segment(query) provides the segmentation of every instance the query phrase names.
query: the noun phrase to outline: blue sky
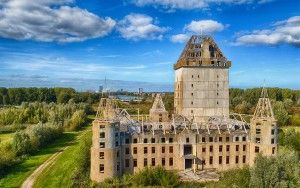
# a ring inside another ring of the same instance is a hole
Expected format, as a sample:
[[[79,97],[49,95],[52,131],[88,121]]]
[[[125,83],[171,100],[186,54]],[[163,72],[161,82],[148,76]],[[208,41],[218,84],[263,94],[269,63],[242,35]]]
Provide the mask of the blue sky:
[[[112,80],[118,80],[129,81],[135,87],[135,82],[150,82],[156,84],[161,88],[165,86],[167,91],[172,88],[174,76],[173,65],[178,58],[189,36],[202,33],[212,35],[227,58],[234,63],[230,71],[230,87],[260,87],[265,81],[268,86],[293,88],[300,89],[300,0],[293,0],[178,0],[49,0],[9,0],[0,0],[0,86],[8,87],[33,86],[65,86],[74,87],[80,90],[93,89],[102,84],[105,77]],[[114,87],[121,87],[119,83]]]

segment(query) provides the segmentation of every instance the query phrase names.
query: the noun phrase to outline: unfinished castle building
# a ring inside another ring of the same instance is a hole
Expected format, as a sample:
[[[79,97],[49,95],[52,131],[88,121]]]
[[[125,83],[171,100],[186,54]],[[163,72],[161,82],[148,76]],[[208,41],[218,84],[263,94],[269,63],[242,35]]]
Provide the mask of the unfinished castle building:
[[[246,165],[253,165],[255,157],[259,153],[268,156],[275,155],[277,150],[278,131],[270,101],[264,88],[257,105],[255,112],[248,123],[243,115],[229,113],[229,84],[228,73],[232,63],[227,60],[211,37],[207,36],[192,36],[188,42],[178,61],[174,66],[175,72],[174,114],[169,115],[164,106],[161,96],[157,94],[149,115],[142,115],[132,116],[124,109],[118,108],[114,100],[107,98],[101,99],[96,117],[93,123],[93,132],[91,152],[91,180],[100,182],[109,177],[121,176],[125,173],[134,173],[148,166],[161,166],[168,170],[175,170],[179,171],[190,170],[196,172],[205,169],[215,169],[219,171],[242,167]]]

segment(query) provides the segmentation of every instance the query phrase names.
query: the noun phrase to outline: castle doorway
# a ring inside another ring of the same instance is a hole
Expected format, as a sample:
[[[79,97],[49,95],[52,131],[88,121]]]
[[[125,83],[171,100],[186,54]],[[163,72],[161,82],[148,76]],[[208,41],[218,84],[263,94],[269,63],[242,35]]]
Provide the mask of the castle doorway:
[[[192,160],[193,159],[185,159],[185,169],[191,169],[192,167],[192,163],[193,165]]]

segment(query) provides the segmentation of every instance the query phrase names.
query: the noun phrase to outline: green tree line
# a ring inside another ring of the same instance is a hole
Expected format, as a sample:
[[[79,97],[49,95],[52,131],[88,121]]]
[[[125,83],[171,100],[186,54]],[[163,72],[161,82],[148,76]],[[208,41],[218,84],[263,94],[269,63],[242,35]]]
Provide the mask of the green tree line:
[[[2,88],[4,87],[0,88],[0,106],[3,105],[19,105],[23,103],[24,102],[41,102],[52,103],[50,102],[59,103],[66,103],[71,99],[73,99],[75,103],[82,102],[89,103],[91,104],[99,101],[100,94],[96,93],[88,92],[78,92],[71,88]]]

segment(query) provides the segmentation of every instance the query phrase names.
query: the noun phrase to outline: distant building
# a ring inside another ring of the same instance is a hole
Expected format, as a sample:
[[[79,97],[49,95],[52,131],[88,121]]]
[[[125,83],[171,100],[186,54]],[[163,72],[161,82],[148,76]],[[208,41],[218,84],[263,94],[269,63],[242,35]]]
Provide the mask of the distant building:
[[[205,169],[215,169],[219,171],[242,167],[248,165],[253,165],[257,153],[268,156],[277,155],[278,130],[269,98],[264,88],[250,122],[246,122],[241,114],[229,114],[228,72],[231,64],[224,56],[211,37],[205,36],[192,36],[174,67],[175,71],[175,88],[174,97],[175,113],[170,116],[164,106],[161,95],[157,93],[152,107],[148,116],[138,116],[134,118],[124,109],[117,108],[114,100],[105,98],[101,99],[96,117],[93,123],[93,134],[91,152],[91,180],[100,182],[107,178],[137,172],[148,166],[162,166],[166,169],[181,171],[188,170],[199,171]]]
[[[143,88],[139,88],[139,92],[138,92],[140,95],[143,94]]]
[[[99,88],[98,92],[101,93],[102,93],[104,88],[101,84],[101,86],[99,86]]]

